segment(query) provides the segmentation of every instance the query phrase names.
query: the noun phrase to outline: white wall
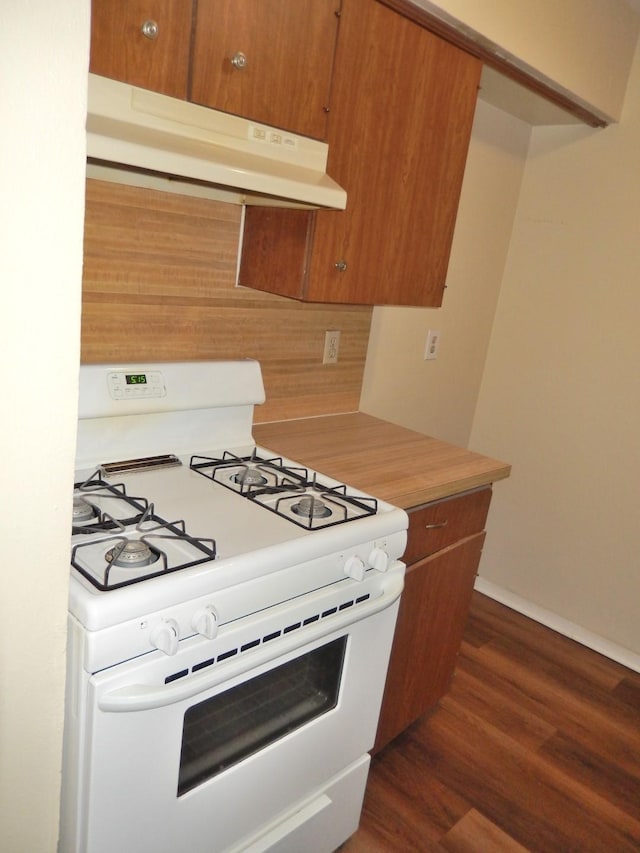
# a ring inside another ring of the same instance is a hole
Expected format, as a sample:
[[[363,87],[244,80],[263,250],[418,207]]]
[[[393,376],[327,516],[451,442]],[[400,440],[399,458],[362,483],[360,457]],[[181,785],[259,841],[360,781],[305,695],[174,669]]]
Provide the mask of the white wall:
[[[0,346],[2,353],[2,511],[0,515],[0,647],[2,653],[0,707],[0,849],[5,853],[52,853],[57,842],[62,730],[69,537],[75,437],[84,197],[84,123],[89,41],[89,0],[15,2],[0,0],[0,102],[3,108],[0,135]]]
[[[481,101],[477,106],[454,238],[443,307],[439,309],[374,308],[360,407],[363,411],[463,446],[468,443],[513,222],[531,131],[530,126]],[[438,329],[442,336],[438,360],[424,361],[424,352],[428,328]]]
[[[480,570],[481,577],[613,644],[640,655],[640,167],[640,48],[636,54],[621,123],[604,130],[541,128],[534,130],[471,440],[474,449],[509,460],[513,465],[512,478],[496,487],[489,534]]]
[[[499,46],[503,54],[513,58],[513,64],[528,71],[560,92],[569,93],[577,101],[588,105],[596,112],[615,120],[619,118],[625,93],[625,87],[638,33],[638,18],[627,0],[534,0],[411,0],[415,4],[450,22],[457,22],[470,32]],[[638,9],[637,0],[631,0]]]

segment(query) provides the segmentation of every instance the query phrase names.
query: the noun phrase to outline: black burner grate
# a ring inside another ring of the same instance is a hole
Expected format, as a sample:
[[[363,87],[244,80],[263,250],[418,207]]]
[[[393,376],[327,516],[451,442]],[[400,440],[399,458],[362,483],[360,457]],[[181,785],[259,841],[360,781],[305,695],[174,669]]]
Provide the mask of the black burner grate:
[[[115,518],[104,510],[96,506],[97,516],[86,524],[73,525],[72,534],[86,539],[72,546],[71,565],[95,587],[102,591],[109,591],[205,563],[216,559],[216,544],[214,539],[198,537],[187,534],[184,520],[169,522],[156,514],[153,505],[144,498],[128,496],[124,484],[111,484],[101,480],[97,472],[85,482],[75,484],[75,493],[87,499],[89,503],[118,501],[118,506],[125,506],[131,515]],[[128,579],[112,580],[112,572],[115,564],[108,556],[114,552],[119,552],[136,533],[140,534],[137,538],[148,547],[153,560],[147,565],[129,567],[133,575]],[[176,558],[175,549],[170,547],[170,543],[177,543],[185,546],[192,556],[188,559]]]
[[[237,456],[227,451],[220,457],[191,456],[190,465],[191,469],[249,499],[280,516],[307,530],[317,530],[377,514],[377,502],[375,498],[356,496],[348,492],[345,485],[330,486],[318,480],[317,475],[302,467],[286,465],[280,457],[264,459],[255,452],[248,456]],[[251,476],[253,472],[259,473],[266,482],[260,482],[257,477]]]

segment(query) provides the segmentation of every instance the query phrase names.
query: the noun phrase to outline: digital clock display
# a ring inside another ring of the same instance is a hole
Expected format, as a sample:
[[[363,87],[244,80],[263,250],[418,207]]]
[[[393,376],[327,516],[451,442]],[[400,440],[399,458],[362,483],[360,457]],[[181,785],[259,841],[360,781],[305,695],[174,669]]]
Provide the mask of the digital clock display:
[[[147,378],[146,374],[125,374],[125,380],[127,385],[136,385],[147,384]]]

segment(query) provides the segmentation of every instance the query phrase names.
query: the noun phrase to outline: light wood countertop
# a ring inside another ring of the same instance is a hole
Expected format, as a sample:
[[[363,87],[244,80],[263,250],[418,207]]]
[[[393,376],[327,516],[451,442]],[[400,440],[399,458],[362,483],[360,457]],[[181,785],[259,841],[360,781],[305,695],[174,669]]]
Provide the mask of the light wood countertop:
[[[257,444],[388,502],[406,509],[497,481],[509,477],[510,465],[362,413],[352,413],[270,423],[254,424],[253,433]]]

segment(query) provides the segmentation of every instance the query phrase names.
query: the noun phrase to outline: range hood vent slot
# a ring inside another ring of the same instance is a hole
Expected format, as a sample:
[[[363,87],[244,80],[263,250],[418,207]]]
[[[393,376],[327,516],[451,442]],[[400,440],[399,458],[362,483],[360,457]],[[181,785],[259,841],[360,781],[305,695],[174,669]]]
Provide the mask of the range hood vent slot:
[[[326,174],[328,147],[325,143],[102,77],[89,73],[87,128],[87,157],[92,160],[229,189],[242,193],[246,204],[273,202],[280,205],[341,209],[346,208],[346,192]]]

